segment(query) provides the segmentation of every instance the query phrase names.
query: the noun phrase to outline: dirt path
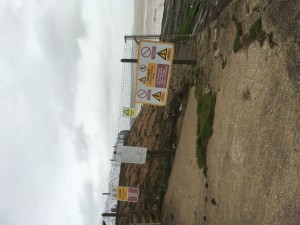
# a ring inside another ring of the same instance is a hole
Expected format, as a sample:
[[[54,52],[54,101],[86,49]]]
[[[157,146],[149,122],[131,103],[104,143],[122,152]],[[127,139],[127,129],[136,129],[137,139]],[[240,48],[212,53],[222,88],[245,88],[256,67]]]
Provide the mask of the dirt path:
[[[179,143],[174,161],[171,175],[169,179],[169,187],[165,197],[165,204],[168,205],[168,209],[164,211],[162,215],[164,221],[168,222],[165,224],[170,224],[174,221],[174,224],[194,224],[191,222],[195,219],[193,215],[190,211],[199,208],[198,204],[200,196],[203,196],[203,191],[201,187],[201,184],[205,183],[203,173],[199,170],[195,156],[196,124],[195,122],[197,118],[196,111],[196,100],[193,93],[194,89],[192,87],[186,108],[185,115],[182,122],[182,129]],[[195,212],[195,217],[197,216],[198,212]]]
[[[283,7],[283,1],[235,1],[205,30],[198,36],[198,67],[204,70],[203,78],[207,78],[210,87],[217,92],[217,98],[213,131],[213,135],[209,143],[207,155],[208,175],[206,179],[203,175],[202,170],[198,168],[195,157],[196,127],[196,103],[193,89],[191,90],[186,108],[180,137],[161,216],[164,224],[186,225],[191,224],[246,224],[278,224],[300,224],[300,119],[299,50],[299,28],[295,24],[299,24],[299,2],[291,1]],[[241,21],[244,32],[248,31],[252,25],[258,18],[262,18],[262,25],[267,34],[273,33],[273,39],[277,44],[273,47],[266,40],[261,47],[257,40],[236,53],[231,50],[235,37],[235,23],[232,19],[234,14],[236,20]],[[222,70],[220,55],[227,60],[226,67]],[[286,20],[280,21],[274,18],[277,14]],[[214,42],[218,43],[217,48],[213,47]],[[286,27],[293,27],[293,32]]]

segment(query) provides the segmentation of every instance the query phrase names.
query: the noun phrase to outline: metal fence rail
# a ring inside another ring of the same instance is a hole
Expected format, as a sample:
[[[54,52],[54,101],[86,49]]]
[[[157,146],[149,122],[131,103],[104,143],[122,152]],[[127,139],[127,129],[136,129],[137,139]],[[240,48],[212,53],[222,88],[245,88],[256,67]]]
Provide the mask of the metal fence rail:
[[[134,35],[132,36],[125,36],[123,58],[128,59],[137,59],[138,53],[138,44],[140,40],[164,41],[169,42],[176,42],[175,47],[175,59],[195,59],[196,50],[195,46],[190,46],[193,41],[193,35],[180,35],[180,37],[175,35]],[[136,83],[136,75],[137,63],[122,63],[122,76],[119,109],[118,127],[116,137],[117,137],[120,132],[124,130],[130,130],[135,120],[122,116],[123,107],[134,107],[138,113],[144,105],[134,102],[134,91]],[[190,73],[191,69],[191,65],[173,65],[172,76],[170,83],[168,102],[172,100],[181,90],[185,83],[186,75]],[[119,185],[120,177],[120,165],[113,160],[109,177],[109,185],[108,189],[111,194],[114,188]],[[110,213],[112,208],[116,208],[117,202],[111,195],[107,195],[104,213]],[[116,139],[115,146],[111,148],[112,154],[112,159],[114,159],[114,155],[113,153],[117,145],[123,145],[123,140]],[[114,217],[104,217],[103,220],[108,225],[116,222]],[[178,39],[182,40],[182,38],[189,38],[185,41],[177,41]],[[167,106],[165,114],[168,110]]]
[[[142,104],[136,103],[134,101],[134,90],[136,82],[136,76],[135,78],[136,68],[136,63],[122,63],[121,90],[120,95],[119,110],[118,125],[116,138],[121,130],[130,130],[131,127],[135,120],[135,119],[122,116],[123,107],[129,107],[136,108],[137,113],[142,109]],[[125,36],[124,49],[123,54],[123,58],[132,59],[136,59],[138,54],[138,41],[142,39],[146,39],[155,41],[159,41],[159,35],[153,35],[149,36],[142,35],[138,36]],[[113,161],[112,162],[109,178],[109,186],[108,188],[110,194],[114,188],[119,185],[120,163]],[[111,212],[111,209],[116,207],[117,201],[111,195],[107,195],[105,206],[105,212]],[[103,219],[107,225],[111,224],[115,224],[115,217],[107,217]],[[112,154],[112,159],[114,159],[114,153],[115,148],[113,146],[111,150]],[[122,144],[121,142],[116,139],[115,146]]]

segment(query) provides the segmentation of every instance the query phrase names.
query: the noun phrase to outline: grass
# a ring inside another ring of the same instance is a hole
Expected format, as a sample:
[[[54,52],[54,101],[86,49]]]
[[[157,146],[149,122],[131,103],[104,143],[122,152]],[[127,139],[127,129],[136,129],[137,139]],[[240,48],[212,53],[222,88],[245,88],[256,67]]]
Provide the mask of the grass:
[[[259,38],[257,37],[261,34],[262,30],[262,19],[260,18],[256,20],[251,26],[249,32],[249,37],[250,39],[254,39]]]
[[[156,199],[156,204],[158,208],[158,211],[161,212],[163,204],[165,193],[166,193],[167,185],[166,183],[160,183],[158,187],[158,195]]]
[[[251,25],[249,32],[249,38],[248,42],[250,42],[254,40],[258,40],[260,44],[260,46],[262,46],[266,38],[266,33],[262,28],[262,20],[263,19],[259,18]]]
[[[180,24],[179,23],[178,34],[182,35],[186,34],[190,34],[192,30],[193,25],[195,20],[195,18],[200,6],[200,4],[198,4],[193,7],[194,8],[188,8],[188,10],[185,14]]]
[[[170,169],[172,165],[171,166],[171,161],[169,157],[163,157],[160,161],[161,166],[162,164],[163,169]]]
[[[240,22],[236,22],[236,37],[241,37],[243,34],[242,23]]]
[[[193,71],[194,83],[195,84],[201,84],[204,76],[205,76],[204,68],[201,66],[201,68],[197,68]]]
[[[273,48],[275,46],[279,44],[273,41],[273,33],[272,32],[269,34],[267,34],[268,40],[268,42],[271,48]]]
[[[203,94],[202,91],[203,92],[200,85],[196,85],[195,94],[196,99],[197,97],[197,133],[196,150],[196,154],[198,165],[200,169],[203,168],[204,175],[207,176],[206,154],[208,142],[213,132],[213,128],[212,128],[214,117],[214,110],[216,99],[216,93],[211,91],[211,90],[207,93]]]
[[[236,38],[233,45],[233,50],[235,53],[239,51],[241,49],[242,45],[241,44],[240,37],[236,37]]]
[[[198,67],[197,69],[193,71],[193,76],[196,84],[197,83],[198,83],[200,79],[200,70]]]
[[[241,25],[240,23],[236,23],[236,38],[233,44],[233,50],[235,53],[239,51],[243,46],[249,46],[253,41],[257,40],[260,44],[261,47],[267,37],[270,45],[272,48],[274,45],[273,39],[273,35],[272,33],[268,34],[263,30],[262,25],[262,19],[258,18],[251,26],[248,33],[247,33],[243,35],[243,33],[241,29]]]
[[[240,50],[242,46],[241,41],[241,39],[240,41],[241,37],[243,34],[242,24],[240,22],[236,22],[236,36],[233,46],[233,50],[235,53]]]

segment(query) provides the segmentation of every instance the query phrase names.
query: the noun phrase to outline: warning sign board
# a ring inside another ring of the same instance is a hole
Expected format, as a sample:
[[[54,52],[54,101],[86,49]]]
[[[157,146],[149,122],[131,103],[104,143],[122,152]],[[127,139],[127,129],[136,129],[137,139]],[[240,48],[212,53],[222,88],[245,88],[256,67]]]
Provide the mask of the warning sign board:
[[[165,60],[166,60],[167,53],[167,49],[165,49],[157,53],[159,56]]]
[[[152,96],[159,101],[164,101],[165,92],[159,91],[161,92],[154,93]]]
[[[147,41],[142,40],[139,45],[138,56],[138,64],[136,73],[137,75],[136,79],[135,98],[135,102],[160,106],[166,105],[169,85],[171,76],[171,72],[174,55],[174,43]]]
[[[147,74],[146,79],[146,86],[149,87],[154,87],[155,83],[153,82],[155,82],[156,70],[156,64],[153,63],[149,63],[148,66]]]
[[[128,187],[124,187],[120,186],[117,188],[117,200],[122,201],[128,201]]]
[[[138,80],[144,84],[146,84],[146,77],[143,77]]]
[[[117,200],[120,201],[137,202],[138,202],[139,196],[139,189],[137,188],[130,187],[118,186],[117,191]]]
[[[125,107],[123,107],[123,109],[122,116],[125,117],[135,118],[136,116],[136,112],[135,108]]]

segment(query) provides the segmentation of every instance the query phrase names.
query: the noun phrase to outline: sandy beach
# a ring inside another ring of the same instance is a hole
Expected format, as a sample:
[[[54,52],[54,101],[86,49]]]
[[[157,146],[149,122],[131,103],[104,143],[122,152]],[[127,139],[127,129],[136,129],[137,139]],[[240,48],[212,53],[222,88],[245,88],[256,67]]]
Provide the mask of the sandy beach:
[[[164,5],[164,0],[150,0],[152,1],[144,0],[135,0],[134,5],[134,23],[133,27],[132,34],[160,34],[161,32],[161,24],[163,15]]]

